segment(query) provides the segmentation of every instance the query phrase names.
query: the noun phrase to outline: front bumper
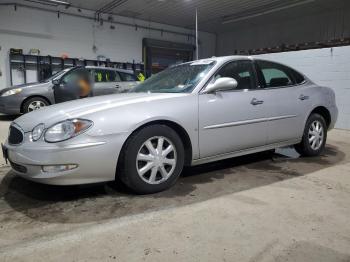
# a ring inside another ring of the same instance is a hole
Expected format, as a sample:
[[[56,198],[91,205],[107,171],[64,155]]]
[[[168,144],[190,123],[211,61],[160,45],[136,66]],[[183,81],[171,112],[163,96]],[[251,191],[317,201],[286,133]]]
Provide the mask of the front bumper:
[[[11,96],[1,97],[0,98],[0,113],[2,113],[12,115],[16,115],[21,113],[21,105],[23,101],[24,100],[20,97],[16,95]]]
[[[11,163],[14,172],[20,176],[26,179],[41,183],[55,185],[72,185],[94,183],[110,181],[115,180],[116,169],[119,153],[126,138],[126,134],[119,134],[104,136],[94,137],[83,134],[82,135],[67,141],[53,144],[45,143],[44,141],[32,142],[26,142],[18,146],[9,145],[7,141],[4,146],[7,148],[8,158]],[[51,166],[54,165],[77,165],[76,169],[52,173],[43,171],[43,166]],[[22,167],[25,172],[21,172],[18,167]]]

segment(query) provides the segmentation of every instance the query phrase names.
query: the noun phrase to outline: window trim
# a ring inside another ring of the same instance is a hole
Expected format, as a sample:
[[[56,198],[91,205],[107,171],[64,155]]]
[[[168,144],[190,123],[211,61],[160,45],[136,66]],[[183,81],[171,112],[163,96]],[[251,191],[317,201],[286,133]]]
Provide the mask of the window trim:
[[[253,89],[237,89],[227,90],[217,91],[220,92],[224,93],[231,92],[245,92],[256,91],[261,89],[259,83],[259,81],[256,68],[255,65],[255,61],[251,59],[233,59],[235,60],[231,60],[227,61],[223,64],[210,76],[208,80],[203,86],[198,93],[201,94],[206,94],[204,92],[206,88],[211,81],[213,76],[219,72],[222,68],[230,63],[235,62],[240,62],[247,61],[251,63],[253,68],[255,80],[255,88]]]

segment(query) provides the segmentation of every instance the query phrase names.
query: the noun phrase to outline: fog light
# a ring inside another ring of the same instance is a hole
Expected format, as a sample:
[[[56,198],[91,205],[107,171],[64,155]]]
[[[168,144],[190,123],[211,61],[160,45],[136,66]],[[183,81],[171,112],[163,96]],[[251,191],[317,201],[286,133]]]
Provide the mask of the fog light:
[[[44,172],[51,173],[55,173],[59,172],[68,171],[74,169],[78,167],[78,165],[74,164],[69,164],[67,165],[52,165],[42,166],[42,171]]]

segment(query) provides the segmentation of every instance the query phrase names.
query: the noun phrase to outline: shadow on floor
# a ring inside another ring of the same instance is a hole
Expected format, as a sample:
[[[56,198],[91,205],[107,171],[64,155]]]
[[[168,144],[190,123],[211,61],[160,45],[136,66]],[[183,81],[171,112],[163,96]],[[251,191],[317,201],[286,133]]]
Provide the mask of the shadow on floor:
[[[176,185],[167,191],[151,195],[134,195],[123,186],[119,184],[111,183],[86,186],[51,186],[34,183],[13,175],[11,171],[6,174],[0,185],[0,196],[12,209],[33,220],[54,223],[77,223],[97,221],[150,211],[191,204],[224,195],[254,188],[303,175],[337,164],[345,158],[345,154],[334,146],[327,146],[322,156],[313,158],[299,158],[294,150],[288,151],[279,150],[275,153],[261,153],[239,157],[185,169]],[[9,211],[0,211],[0,224],[14,218],[9,215]]]

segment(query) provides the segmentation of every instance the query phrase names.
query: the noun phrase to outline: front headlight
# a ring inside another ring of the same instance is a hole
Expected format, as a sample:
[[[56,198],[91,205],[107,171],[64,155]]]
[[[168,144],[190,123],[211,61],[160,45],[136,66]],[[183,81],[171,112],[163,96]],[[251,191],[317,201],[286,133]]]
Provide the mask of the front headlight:
[[[17,94],[23,91],[22,90],[21,88],[15,88],[17,89],[12,89],[5,92],[1,95],[3,97],[12,95]]]
[[[52,143],[59,142],[70,139],[84,132],[88,129],[93,125],[93,122],[89,120],[81,119],[69,119],[71,120],[66,120],[58,123],[54,125],[47,129],[44,136],[45,140],[46,141]]]

